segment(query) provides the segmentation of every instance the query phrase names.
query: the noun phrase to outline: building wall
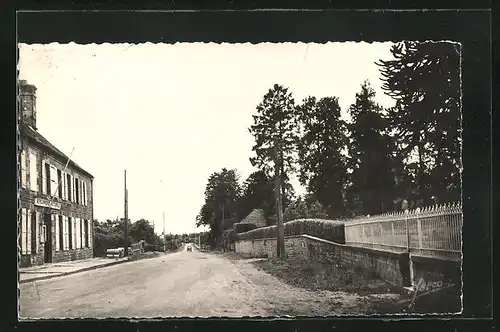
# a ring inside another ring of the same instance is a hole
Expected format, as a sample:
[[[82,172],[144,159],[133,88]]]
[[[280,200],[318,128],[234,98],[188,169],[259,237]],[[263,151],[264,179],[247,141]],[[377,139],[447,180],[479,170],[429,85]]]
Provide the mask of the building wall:
[[[383,279],[393,284],[401,286],[409,286],[409,280],[410,274],[408,260],[408,254],[404,253],[395,253],[384,251],[339,244],[325,240],[306,235],[292,236],[285,237],[285,251],[287,258],[305,258],[325,263],[329,263],[349,267],[354,267],[356,266],[374,271]],[[261,239],[237,241],[235,245],[236,252],[255,257],[276,257],[276,238],[269,239]]]
[[[58,262],[89,258],[93,257],[93,247],[92,243],[93,225],[93,196],[92,179],[87,176],[68,166],[65,171],[69,174],[77,177],[87,183],[87,204],[86,206],[65,200],[58,197],[53,197],[42,192],[43,185],[42,184],[42,161],[47,161],[60,170],[64,170],[65,164],[58,159],[29,142],[29,140],[21,139],[21,147],[26,153],[26,158],[29,159],[29,151],[33,151],[36,156],[36,160],[37,180],[38,190],[34,191],[30,189],[31,172],[29,171],[25,174],[20,173],[20,176],[27,175],[27,188],[21,187],[21,182],[19,182],[20,190],[20,205],[19,209],[26,209],[37,212],[36,228],[30,230],[35,233],[34,238],[36,242],[36,250],[29,255],[21,254],[21,267],[35,265],[40,265],[44,263],[44,246],[41,240],[41,227],[44,223],[43,214],[48,213],[62,215],[73,218],[79,218],[88,220],[88,224],[90,237],[89,242],[90,247],[56,251],[56,226],[53,222],[51,226],[52,242],[52,262]],[[35,198],[51,200],[60,204],[61,206],[60,210],[50,209],[46,207],[35,205]],[[26,170],[31,170],[29,166],[26,166]],[[21,226],[19,226],[19,231],[21,230]]]

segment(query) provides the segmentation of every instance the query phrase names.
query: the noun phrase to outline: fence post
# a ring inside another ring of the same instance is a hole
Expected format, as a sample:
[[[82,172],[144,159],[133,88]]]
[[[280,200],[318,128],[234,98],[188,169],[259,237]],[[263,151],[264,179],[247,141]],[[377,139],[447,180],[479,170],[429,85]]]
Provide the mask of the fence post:
[[[382,222],[383,221],[379,221],[380,235],[381,241],[382,239],[381,243],[382,242],[380,247],[382,248],[387,244],[386,237],[383,231]]]
[[[419,212],[418,211],[416,216],[417,220],[417,233],[419,249],[421,250],[423,247],[422,243],[423,241],[422,237],[421,220],[419,216]]]
[[[392,237],[392,242],[394,249],[396,245],[395,240],[395,234],[394,225],[394,221],[391,221],[391,225]]]

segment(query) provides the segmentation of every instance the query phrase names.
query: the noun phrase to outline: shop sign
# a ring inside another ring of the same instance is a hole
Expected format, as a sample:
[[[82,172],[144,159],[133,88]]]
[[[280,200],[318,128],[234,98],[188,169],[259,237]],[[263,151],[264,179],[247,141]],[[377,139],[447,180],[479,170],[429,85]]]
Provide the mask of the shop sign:
[[[52,201],[40,198],[36,198],[35,201],[35,205],[40,206],[46,207],[59,210],[61,208],[61,204],[57,202]]]

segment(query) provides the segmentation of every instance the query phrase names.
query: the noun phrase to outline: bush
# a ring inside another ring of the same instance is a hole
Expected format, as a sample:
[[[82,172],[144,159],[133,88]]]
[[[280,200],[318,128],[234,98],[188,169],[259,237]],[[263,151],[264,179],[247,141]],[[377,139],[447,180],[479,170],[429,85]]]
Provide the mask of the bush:
[[[257,227],[255,224],[251,223],[238,223],[233,225],[234,227],[234,232],[237,233],[242,233],[250,231],[256,229]]]
[[[284,235],[287,236],[300,235],[305,234],[338,243],[345,244],[344,227],[344,222],[320,219],[299,219],[284,223]],[[277,226],[270,226],[256,229],[235,235],[237,240],[245,240],[265,238],[275,238],[277,235]]]

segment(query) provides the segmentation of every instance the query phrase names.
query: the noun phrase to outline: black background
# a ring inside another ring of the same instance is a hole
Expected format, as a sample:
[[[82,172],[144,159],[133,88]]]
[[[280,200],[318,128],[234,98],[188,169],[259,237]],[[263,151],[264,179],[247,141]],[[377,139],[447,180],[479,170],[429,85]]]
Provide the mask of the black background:
[[[6,291],[1,299],[7,302],[2,313],[7,328],[52,330],[78,329],[127,330],[214,330],[255,329],[284,330],[352,329],[439,330],[483,330],[492,326],[492,224],[491,79],[492,66],[490,29],[492,23],[487,1],[454,2],[456,6],[487,9],[449,10],[323,10],[302,11],[272,10],[246,11],[242,9],[264,7],[258,2],[247,3],[246,7],[230,2],[212,2],[203,4],[196,3],[154,2],[141,3],[141,8],[196,9],[210,9],[209,11],[143,12],[124,11],[50,12],[15,12],[13,8],[1,14],[0,19],[9,26],[4,31],[6,46],[3,56],[5,68],[2,76],[5,95],[1,114],[7,118],[2,121],[2,171],[1,194],[3,234],[16,234],[16,133],[15,128],[16,50],[16,26],[19,43],[75,42],[81,44],[89,43],[194,42],[286,42],[368,41],[435,40],[459,41],[462,45],[463,132],[463,197],[464,219],[463,240],[464,310],[462,318],[432,318],[417,319],[344,318],[276,320],[263,319],[259,320],[172,320],[141,322],[126,320],[88,320],[65,323],[50,321],[34,323],[17,323],[17,295],[16,237],[9,235],[2,238],[2,263],[10,267],[2,272]],[[76,4],[71,2],[55,5],[50,2],[23,2],[16,9],[127,9],[140,8],[137,4],[116,2]],[[397,8],[393,2],[371,2],[371,8]],[[439,8],[435,2],[423,1],[412,8]],[[332,2],[310,3],[310,8],[327,8]],[[336,4],[336,8],[347,8],[350,2],[342,1]],[[283,8],[283,4],[272,6],[267,2],[267,8]],[[305,5],[285,4],[292,8],[299,8]],[[217,11],[221,9],[241,9],[237,11]],[[494,77],[494,84],[498,85],[498,78]]]

